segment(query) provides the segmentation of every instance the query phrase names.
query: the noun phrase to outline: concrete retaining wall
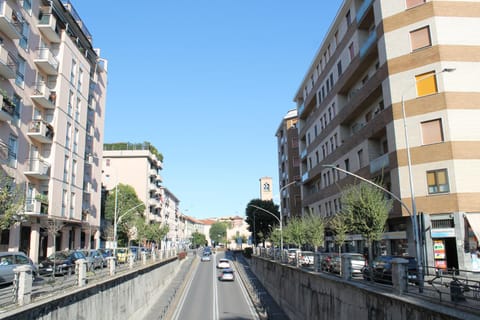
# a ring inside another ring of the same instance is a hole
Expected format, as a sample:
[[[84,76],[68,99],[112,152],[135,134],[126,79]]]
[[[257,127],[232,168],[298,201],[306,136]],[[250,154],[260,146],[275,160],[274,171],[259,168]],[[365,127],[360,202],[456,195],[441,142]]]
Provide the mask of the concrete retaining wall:
[[[141,318],[142,310],[147,310],[152,297],[165,288],[178,270],[180,262],[176,257],[141,268],[125,274],[110,277],[106,280],[64,293],[51,298],[29,304],[14,311],[0,315],[0,319],[14,319],[18,320],[37,319],[100,319],[104,320],[115,319]]]
[[[478,316],[467,314],[458,310],[418,300],[406,295],[399,296],[367,285],[357,281],[347,281],[331,275],[306,271],[259,257],[254,256],[251,260],[251,269],[280,306],[292,320],[307,320],[324,319],[347,320],[356,319],[377,320],[402,320],[407,319],[416,320],[427,319],[431,320],[462,319],[478,319]]]

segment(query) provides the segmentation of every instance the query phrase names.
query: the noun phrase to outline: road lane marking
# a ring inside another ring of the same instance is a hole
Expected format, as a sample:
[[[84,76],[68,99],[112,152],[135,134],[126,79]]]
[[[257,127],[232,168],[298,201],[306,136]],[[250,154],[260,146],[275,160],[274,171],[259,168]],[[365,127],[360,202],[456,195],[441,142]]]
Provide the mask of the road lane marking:
[[[218,320],[219,318],[219,313],[218,294],[218,284],[216,272],[216,266],[217,262],[216,255],[213,260],[214,263],[212,264],[213,272],[213,284],[214,282],[213,289],[213,315],[213,320]]]
[[[193,280],[195,277],[198,271],[198,261],[195,270],[195,272],[191,274],[186,285],[181,294],[180,300],[171,319],[174,320],[178,320],[180,314],[182,310],[186,300],[186,298],[190,290]]]
[[[235,270],[238,275],[239,281],[237,281],[241,290],[245,300],[249,308],[251,314],[254,320],[258,320],[260,319],[255,307],[252,302],[251,298],[246,289],[244,285],[242,275],[241,277],[238,273],[237,266],[234,262],[233,266],[235,267]]]

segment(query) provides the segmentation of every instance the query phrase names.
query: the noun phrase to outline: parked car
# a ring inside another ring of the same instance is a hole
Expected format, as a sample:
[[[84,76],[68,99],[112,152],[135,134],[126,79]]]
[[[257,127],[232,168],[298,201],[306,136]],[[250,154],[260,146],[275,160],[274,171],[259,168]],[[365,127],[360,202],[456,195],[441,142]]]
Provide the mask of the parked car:
[[[288,257],[288,262],[290,263],[294,263],[296,261],[297,257],[297,253],[301,252],[302,251],[298,248],[292,248],[288,249],[287,255]]]
[[[118,263],[126,263],[128,260],[128,256],[130,252],[128,248],[117,248],[115,251],[115,253],[116,259]]]
[[[112,257],[114,256],[113,251],[114,250],[110,249],[99,248],[98,251],[99,252],[102,254],[104,263],[104,267],[108,266],[108,259],[106,258]]]
[[[219,261],[217,265],[217,268],[220,269],[226,269],[231,267],[230,264],[230,263],[228,259],[222,259],[224,258],[220,259],[219,260]]]
[[[366,261],[364,255],[363,255],[359,253],[343,253],[340,255],[336,255],[331,258],[331,272],[337,273],[340,274],[341,270],[341,261],[342,257],[344,257],[349,256],[351,260],[352,274],[353,277],[358,276],[362,277],[362,274],[363,270],[366,265]]]
[[[221,281],[234,281],[234,273],[233,269],[229,268],[227,268],[222,270],[218,278]]]
[[[320,262],[321,270],[325,272],[332,272],[333,270],[333,259],[336,257],[338,257],[338,253],[330,252],[326,252],[328,253],[320,253],[319,258],[320,258]]]
[[[315,253],[311,251],[301,251],[299,259],[302,266],[313,266]]]
[[[372,280],[378,282],[383,282],[392,283],[392,260],[396,258],[400,258],[408,260],[407,271],[407,275],[410,282],[417,282],[417,263],[415,257],[405,256],[398,256],[387,255],[383,256],[379,256],[372,262],[371,266],[367,266],[362,270],[363,278],[366,280]]]
[[[39,263],[39,274],[53,274],[55,275],[60,274],[64,275],[66,274],[70,274],[75,272],[75,262],[80,259],[87,259],[83,252],[75,250],[71,250],[69,251],[59,251],[52,254],[48,257]]]
[[[0,252],[0,284],[12,283],[14,279],[15,275],[14,269],[20,266],[24,265],[29,266],[32,272],[34,279],[38,274],[38,268],[33,262],[25,253],[21,252]]]
[[[98,268],[102,268],[106,265],[105,260],[103,256],[98,250],[94,249],[90,249],[88,250],[82,250],[82,253],[86,256],[87,262],[87,270],[90,271],[94,270]]]

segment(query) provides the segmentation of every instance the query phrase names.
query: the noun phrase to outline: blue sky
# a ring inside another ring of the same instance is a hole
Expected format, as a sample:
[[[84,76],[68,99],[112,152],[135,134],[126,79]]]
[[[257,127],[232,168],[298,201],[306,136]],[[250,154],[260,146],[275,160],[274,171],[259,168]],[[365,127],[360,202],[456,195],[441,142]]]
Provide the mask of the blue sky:
[[[283,0],[146,0],[139,3],[114,0],[70,0],[93,36],[94,47],[101,48],[101,56],[108,60],[108,84],[104,142],[151,142],[164,155],[163,183],[180,201],[180,208],[185,214],[199,218],[239,215],[243,217],[248,201],[259,197],[259,179],[264,176],[272,176],[274,184],[274,201],[278,203],[278,172],[276,131],[288,110],[295,108],[293,98],[341,4],[341,0],[307,0],[303,1]]]

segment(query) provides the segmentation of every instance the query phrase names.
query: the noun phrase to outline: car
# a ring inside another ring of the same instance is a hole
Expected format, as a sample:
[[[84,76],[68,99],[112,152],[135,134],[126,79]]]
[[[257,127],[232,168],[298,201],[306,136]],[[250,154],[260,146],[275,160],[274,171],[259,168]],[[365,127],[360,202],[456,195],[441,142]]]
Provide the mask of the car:
[[[337,273],[340,274],[342,266],[341,265],[341,261],[342,257],[350,257],[351,263],[352,276],[354,277],[356,276],[360,276],[361,278],[363,270],[366,265],[366,261],[364,255],[363,255],[359,253],[342,253],[340,256],[338,255],[333,256],[331,260],[331,272]]]
[[[100,248],[98,249],[97,249],[103,257],[104,265],[104,267],[108,266],[108,259],[106,258],[112,257],[114,256],[113,251],[112,249],[108,249]]]
[[[311,251],[301,251],[300,254],[299,261],[302,266],[312,266],[314,263],[314,259],[315,253]]]
[[[207,254],[203,254],[201,258],[201,260],[202,262],[207,261],[211,261],[211,256]]]
[[[128,262],[128,256],[130,252],[128,248],[117,248],[115,251],[115,253],[116,259],[118,263],[124,263]]]
[[[301,250],[297,248],[291,248],[287,250],[288,262],[290,263],[294,263],[296,261],[298,253],[302,251]]]
[[[338,257],[338,253],[328,252],[326,253],[320,253],[319,257],[320,259],[321,270],[325,272],[333,272],[333,259],[334,261],[335,257]]]
[[[14,279],[15,275],[14,269],[18,267],[23,265],[27,266],[31,269],[34,279],[38,274],[38,268],[33,262],[25,253],[21,252],[0,252],[0,284],[5,284],[12,283]]]
[[[212,253],[212,251],[210,247],[205,247],[203,250],[203,254],[206,255],[211,255]]]
[[[229,268],[226,268],[221,271],[219,276],[218,277],[219,280],[222,281],[234,281],[234,277],[235,278],[233,269]]]
[[[392,283],[392,259],[399,258],[408,260],[407,271],[408,281],[415,283],[417,282],[417,263],[415,258],[410,256],[402,256],[386,255],[384,256],[379,256],[372,262],[371,266],[367,266],[363,268],[362,272],[364,280],[380,282]]]
[[[98,268],[102,268],[106,265],[105,260],[103,256],[98,250],[94,249],[90,249],[88,250],[81,250],[82,253],[86,256],[87,262],[87,270],[90,271],[94,270]]]
[[[224,269],[231,268],[230,263],[228,259],[222,259],[224,258],[220,259],[219,260],[217,266],[218,269]]]
[[[71,250],[69,251],[58,251],[52,254],[45,259],[40,262],[38,266],[39,268],[39,274],[51,274],[56,275],[60,274],[63,275],[67,274],[71,274],[75,272],[75,262],[80,259],[84,259],[87,260],[83,252],[75,250]]]

